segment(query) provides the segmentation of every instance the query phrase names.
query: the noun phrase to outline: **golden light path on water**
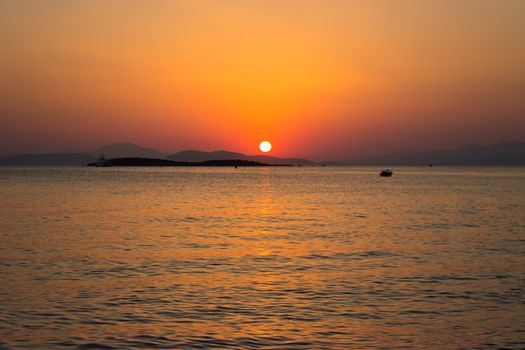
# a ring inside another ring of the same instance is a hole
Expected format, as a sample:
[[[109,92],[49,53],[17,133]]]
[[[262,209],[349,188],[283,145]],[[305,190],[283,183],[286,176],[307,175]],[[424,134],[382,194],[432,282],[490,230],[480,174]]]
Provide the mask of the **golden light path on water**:
[[[0,173],[0,278],[0,347],[41,347],[187,348],[208,347],[248,349],[262,348],[463,348],[492,347],[517,348],[522,340],[525,251],[524,233],[525,173],[522,168],[396,168],[393,178],[381,178],[374,168],[116,168],[4,168]]]

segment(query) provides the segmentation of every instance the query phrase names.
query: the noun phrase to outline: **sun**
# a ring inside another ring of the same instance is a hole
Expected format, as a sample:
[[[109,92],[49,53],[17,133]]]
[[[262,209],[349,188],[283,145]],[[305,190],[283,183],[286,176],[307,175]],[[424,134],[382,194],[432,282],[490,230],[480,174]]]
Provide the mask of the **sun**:
[[[259,147],[261,151],[265,153],[270,151],[272,147],[271,143],[267,141],[264,141],[260,143]]]

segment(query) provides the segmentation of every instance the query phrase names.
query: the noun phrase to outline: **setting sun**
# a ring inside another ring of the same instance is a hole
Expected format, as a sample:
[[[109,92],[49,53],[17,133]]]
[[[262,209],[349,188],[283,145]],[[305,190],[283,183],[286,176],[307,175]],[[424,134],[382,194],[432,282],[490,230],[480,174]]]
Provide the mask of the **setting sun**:
[[[276,349],[424,348],[525,348],[525,0],[370,0],[133,0],[91,1],[0,0],[0,280],[0,349],[79,348],[224,348],[238,349],[255,347]]]
[[[265,153],[270,151],[272,147],[271,143],[267,141],[264,141],[260,143],[259,147],[262,152],[266,152]]]

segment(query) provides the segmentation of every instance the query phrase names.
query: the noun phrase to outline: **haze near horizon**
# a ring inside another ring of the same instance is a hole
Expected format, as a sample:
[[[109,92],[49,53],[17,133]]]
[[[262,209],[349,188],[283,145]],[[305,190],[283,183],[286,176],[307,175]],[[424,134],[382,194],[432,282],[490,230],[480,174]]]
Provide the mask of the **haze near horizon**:
[[[155,148],[167,153],[185,149],[225,149],[255,155],[261,140],[269,140],[274,146],[270,155],[280,157],[296,156],[317,159],[346,159],[365,154],[452,148],[469,143],[488,144],[525,138],[525,46],[522,42],[525,35],[525,3],[521,1],[415,1],[362,3],[343,1],[201,1],[38,2],[34,1],[1,2],[0,7],[0,37],[5,51],[0,68],[0,154],[91,150],[103,144],[127,141]]]

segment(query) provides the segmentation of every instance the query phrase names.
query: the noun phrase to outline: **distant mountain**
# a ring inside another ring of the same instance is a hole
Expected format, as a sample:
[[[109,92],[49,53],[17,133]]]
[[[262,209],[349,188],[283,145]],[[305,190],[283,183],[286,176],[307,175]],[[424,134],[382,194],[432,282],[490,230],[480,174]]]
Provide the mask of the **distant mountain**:
[[[133,158],[118,158],[110,159],[108,163],[112,166],[216,166],[239,167],[266,166],[272,166],[272,165],[256,162],[244,160],[210,160],[199,162],[188,162],[174,161],[163,159],[139,158],[131,157]],[[96,166],[95,162],[90,163],[86,166]]]
[[[295,165],[318,165],[318,163],[310,160],[299,158],[279,158],[270,156],[258,155],[253,156],[248,156],[247,160],[255,161],[260,162],[277,165],[284,165],[288,164]]]
[[[77,153],[52,153],[50,154],[30,154],[16,155],[0,158],[0,165],[35,166],[44,166],[67,165],[84,165],[95,160],[95,158],[88,155]]]
[[[212,160],[243,160],[275,165],[312,165],[317,163],[305,159],[295,158],[282,158],[260,155],[251,156],[240,153],[221,150],[221,151],[206,152],[195,150],[186,150],[168,156],[166,159],[174,161],[191,162],[200,162]]]
[[[116,143],[114,144],[106,145],[89,152],[83,153],[59,153],[37,154],[28,154],[16,155],[4,157],[0,157],[0,165],[27,165],[25,166],[58,165],[81,166],[95,161],[102,153],[107,158],[139,157],[148,158],[165,158],[166,155],[154,149],[146,148],[130,143]]]
[[[154,149],[146,148],[130,143],[116,143],[101,147],[85,154],[79,153],[26,154],[0,157],[0,165],[6,166],[13,165],[44,165],[51,166],[58,165],[81,166],[95,161],[103,153],[106,158],[141,158],[166,159],[171,161],[182,162],[230,161],[239,160],[275,165],[317,165],[318,163],[304,159],[296,158],[279,158],[263,155],[255,155],[251,156],[235,152],[224,151],[206,152],[195,150],[182,151],[168,156]],[[326,164],[368,165],[426,165],[430,164],[439,165],[525,165],[525,142],[507,142],[487,146],[481,145],[467,145],[451,150],[436,150],[413,153],[395,153],[365,157],[343,162],[329,162]]]
[[[100,147],[90,152],[86,153],[90,155],[98,158],[102,153],[107,158],[123,158],[127,157],[146,158],[166,158],[166,155],[159,151],[151,148],[142,147],[132,143],[113,143],[115,144],[105,145]]]
[[[245,155],[240,153],[226,151],[222,151],[206,152],[195,150],[186,150],[167,156],[166,159],[174,161],[187,162],[199,162],[211,160],[237,159],[244,159]]]
[[[507,142],[487,146],[474,144],[472,145],[467,145],[451,150],[437,150],[420,152],[411,154],[395,153],[361,158],[346,162],[346,164],[375,165],[425,165],[429,164],[442,165],[525,165],[525,142]]]

